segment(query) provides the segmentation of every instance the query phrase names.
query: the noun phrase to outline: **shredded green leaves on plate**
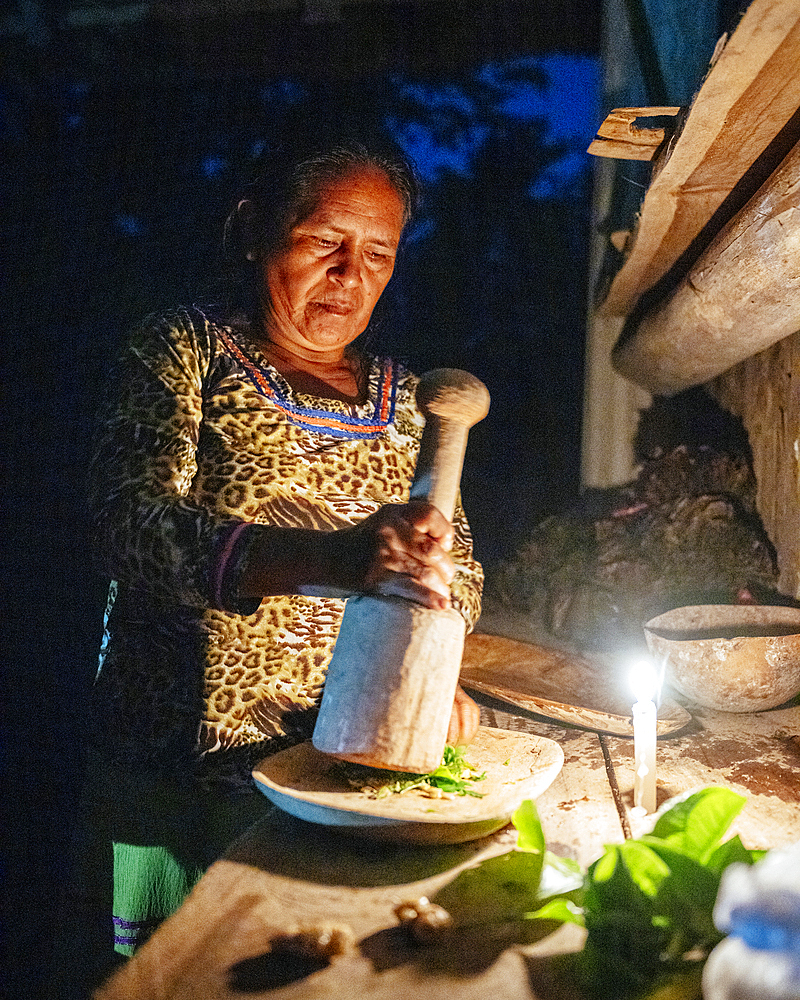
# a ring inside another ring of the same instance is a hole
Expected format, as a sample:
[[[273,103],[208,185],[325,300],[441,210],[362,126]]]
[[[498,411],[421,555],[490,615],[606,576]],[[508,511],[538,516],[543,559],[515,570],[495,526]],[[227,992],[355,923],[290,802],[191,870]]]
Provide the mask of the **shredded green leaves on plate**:
[[[463,748],[446,745],[442,762],[434,771],[424,774],[419,774],[386,770],[343,761],[337,761],[332,770],[340,775],[350,786],[359,790],[369,797],[379,799],[417,789],[432,798],[447,798],[457,796],[483,797],[483,793],[472,788],[472,783],[486,779],[486,772],[478,773],[478,769],[467,760]]]

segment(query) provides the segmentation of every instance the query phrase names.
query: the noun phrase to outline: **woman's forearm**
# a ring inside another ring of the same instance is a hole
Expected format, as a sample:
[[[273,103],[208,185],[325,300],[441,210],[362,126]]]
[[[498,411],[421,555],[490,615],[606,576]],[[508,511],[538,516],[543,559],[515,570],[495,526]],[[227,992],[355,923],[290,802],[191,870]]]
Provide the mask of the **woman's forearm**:
[[[341,591],[343,596],[362,589],[371,555],[367,540],[346,529],[331,532],[253,525],[246,529],[253,533],[247,545],[236,589],[242,598],[258,598],[275,595],[332,592]]]

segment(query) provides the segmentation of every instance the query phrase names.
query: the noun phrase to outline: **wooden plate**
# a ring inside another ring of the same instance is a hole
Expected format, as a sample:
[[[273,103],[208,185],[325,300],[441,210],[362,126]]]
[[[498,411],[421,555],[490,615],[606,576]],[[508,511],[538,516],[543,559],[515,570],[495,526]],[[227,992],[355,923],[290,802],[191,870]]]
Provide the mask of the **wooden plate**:
[[[631,708],[634,699],[627,689],[627,678],[606,663],[561,650],[492,635],[473,633],[466,637],[460,680],[463,687],[481,692],[548,718],[615,735],[633,736]],[[684,708],[665,696],[659,705],[657,727],[658,736],[663,736],[679,730],[690,721],[691,716]]]
[[[348,785],[337,773],[337,761],[315,749],[309,741],[267,757],[258,763],[253,771],[253,777],[258,787],[275,805],[294,816],[310,822],[385,839],[443,844],[464,842],[488,835],[506,824],[522,801],[535,798],[550,785],[563,764],[563,751],[555,741],[531,735],[481,727],[466,754],[469,763],[486,773],[486,778],[473,786],[483,797],[461,796],[445,799],[429,798],[417,789],[379,799],[372,799]]]

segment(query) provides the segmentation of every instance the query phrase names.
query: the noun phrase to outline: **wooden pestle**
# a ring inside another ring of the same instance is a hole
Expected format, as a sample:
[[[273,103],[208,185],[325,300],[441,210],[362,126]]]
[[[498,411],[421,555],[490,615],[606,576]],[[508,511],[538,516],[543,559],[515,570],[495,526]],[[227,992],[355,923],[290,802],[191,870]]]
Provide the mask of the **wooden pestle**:
[[[336,757],[376,767],[422,773],[436,769],[442,758],[461,664],[465,631],[464,619],[455,609],[435,610],[404,598],[364,595],[348,599],[327,677],[313,739],[315,748]],[[437,369],[420,378],[416,402],[426,418],[414,480],[410,492],[412,498],[427,499],[452,521],[469,429],[487,414],[490,400],[486,387],[476,377],[458,369]]]

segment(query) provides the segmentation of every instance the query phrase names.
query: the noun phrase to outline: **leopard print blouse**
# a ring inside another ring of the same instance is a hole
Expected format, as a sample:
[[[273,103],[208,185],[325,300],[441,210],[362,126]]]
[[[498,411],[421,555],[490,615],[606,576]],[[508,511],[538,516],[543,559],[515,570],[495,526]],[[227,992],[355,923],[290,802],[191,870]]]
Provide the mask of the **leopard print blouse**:
[[[118,397],[101,422],[93,457],[91,499],[96,548],[103,571],[112,577],[95,696],[99,723],[124,761],[179,766],[215,751],[290,742],[309,736],[344,607],[340,599],[302,596],[267,597],[258,604],[237,598],[236,583],[255,524],[328,530],[354,524],[388,502],[407,502],[424,420],[413,401],[417,378],[393,361],[369,358],[367,402],[357,405],[296,393],[260,352],[246,325],[226,325],[194,306],[148,320],[135,335],[115,375]],[[473,556],[470,531],[459,502],[455,516],[456,540],[451,554],[459,569],[452,587],[453,601],[471,629],[479,613],[483,572]]]

